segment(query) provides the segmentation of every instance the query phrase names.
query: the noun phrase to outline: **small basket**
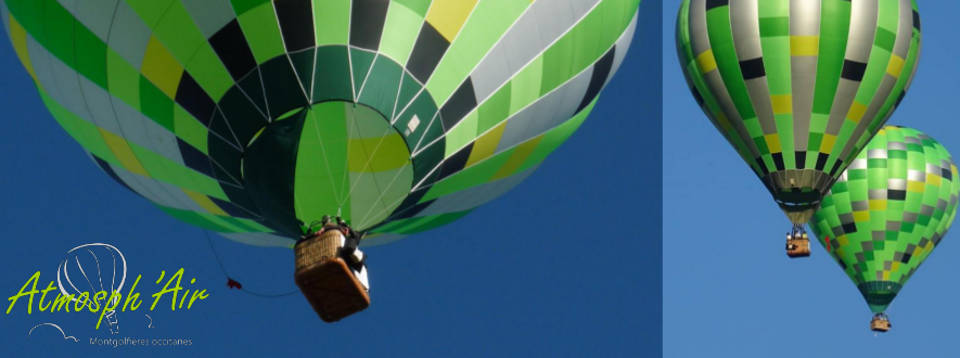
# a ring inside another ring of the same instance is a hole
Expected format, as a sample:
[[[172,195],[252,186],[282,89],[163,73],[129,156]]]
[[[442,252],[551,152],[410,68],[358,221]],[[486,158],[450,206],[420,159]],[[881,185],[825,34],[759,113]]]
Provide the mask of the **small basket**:
[[[788,239],[786,243],[786,247],[787,255],[792,258],[805,257],[810,256],[810,244],[809,239],[799,238],[795,239]]]
[[[888,319],[878,317],[874,317],[871,321],[871,330],[877,332],[887,332],[892,327]]]
[[[349,268],[344,260],[337,255],[345,240],[343,234],[337,229],[328,229],[321,234],[298,242],[294,247],[295,257],[295,282],[307,300],[322,319],[327,322],[334,322],[366,308],[370,305],[370,298],[366,290]]]

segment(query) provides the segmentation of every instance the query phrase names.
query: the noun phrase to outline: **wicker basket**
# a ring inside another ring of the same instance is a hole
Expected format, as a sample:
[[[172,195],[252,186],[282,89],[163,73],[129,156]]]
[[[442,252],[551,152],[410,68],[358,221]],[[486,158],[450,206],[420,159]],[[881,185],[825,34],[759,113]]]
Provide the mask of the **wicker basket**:
[[[356,278],[343,259],[338,257],[338,253],[344,241],[342,233],[338,230],[327,230],[322,234],[298,242],[294,249],[295,253],[295,281],[303,294],[320,317],[327,322],[333,322],[369,307],[370,300],[366,290]]]
[[[321,264],[338,256],[338,252],[344,240],[342,233],[338,230],[326,230],[320,235],[305,239],[298,242],[294,247],[295,253],[295,270],[298,272],[309,269],[312,266]]]
[[[810,244],[809,239],[804,239],[800,238],[798,239],[788,239],[786,245],[787,255],[792,258],[802,257],[806,257],[810,256]]]
[[[871,322],[871,330],[878,332],[888,332],[891,327],[889,320],[882,318],[874,317]]]

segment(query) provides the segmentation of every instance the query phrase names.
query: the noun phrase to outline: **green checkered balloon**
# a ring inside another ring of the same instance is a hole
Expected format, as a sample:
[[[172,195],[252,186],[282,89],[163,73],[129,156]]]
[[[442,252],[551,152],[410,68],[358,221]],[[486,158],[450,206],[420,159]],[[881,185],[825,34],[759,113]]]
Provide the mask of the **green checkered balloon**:
[[[827,251],[833,256],[862,293],[873,313],[883,312],[906,282],[942,239],[956,216],[960,183],[957,168],[947,150],[938,142],[921,132],[910,128],[886,126],[868,143],[867,148],[855,158],[824,198],[821,208],[814,215],[810,224],[815,235]]]
[[[18,55],[52,115],[110,177],[177,218],[252,245],[290,247],[306,226],[326,215],[342,215],[354,228],[371,232],[364,244],[380,243],[449,223],[517,185],[578,128],[595,104],[598,94],[621,64],[635,30],[638,0],[0,0],[0,17]]]
[[[921,45],[920,20],[914,0],[683,0],[677,22],[677,47],[681,66],[695,99],[712,122],[761,180],[795,226],[806,223],[831,185],[887,120],[905,95],[917,66]]]

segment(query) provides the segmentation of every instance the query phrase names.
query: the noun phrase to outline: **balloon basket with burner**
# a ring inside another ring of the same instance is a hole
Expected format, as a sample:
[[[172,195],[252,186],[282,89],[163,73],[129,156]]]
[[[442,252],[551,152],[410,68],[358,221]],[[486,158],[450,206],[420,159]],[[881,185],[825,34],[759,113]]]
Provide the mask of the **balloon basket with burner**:
[[[889,319],[885,316],[881,315],[875,315],[871,321],[870,326],[872,331],[877,332],[886,332],[890,330],[891,326]]]
[[[352,272],[347,264],[339,254],[345,242],[344,235],[338,230],[332,229],[299,241],[294,247],[295,255],[295,282],[307,300],[319,316],[326,322],[334,322],[367,308],[370,304],[370,299],[366,289]]]
[[[786,252],[788,257],[792,258],[809,257],[810,255],[810,243],[808,235],[804,232],[795,228],[793,233],[787,235],[786,246]]]
[[[791,239],[787,240],[786,247],[787,256],[791,258],[810,257],[810,246],[809,239],[798,238],[796,239]]]

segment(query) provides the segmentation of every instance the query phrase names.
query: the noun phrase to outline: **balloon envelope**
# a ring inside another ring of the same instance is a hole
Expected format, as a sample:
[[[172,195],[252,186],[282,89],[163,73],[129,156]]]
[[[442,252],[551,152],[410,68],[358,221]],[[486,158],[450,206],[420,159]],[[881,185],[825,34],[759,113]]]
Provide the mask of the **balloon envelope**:
[[[758,176],[793,223],[804,224],[816,209],[824,193],[886,121],[905,94],[915,71],[920,50],[920,24],[915,2],[910,0],[868,1],[712,0],[683,0],[677,22],[677,48],[682,69],[695,99],[713,123]]]
[[[9,0],[0,2],[0,14],[17,53],[53,116],[110,177],[175,217],[252,245],[291,246],[305,226],[325,215],[342,215],[355,228],[372,232],[371,241],[381,242],[446,224],[510,189],[530,174],[544,158],[575,131],[593,107],[599,93],[621,63],[632,38],[639,0],[463,1],[398,0],[289,0],[285,1],[171,0],[79,1]]]
[[[960,177],[950,155],[942,145],[923,133],[910,128],[887,126],[874,137],[863,152],[857,156],[824,198],[822,205],[811,221],[811,228],[821,244],[837,261],[858,288],[874,312],[883,312],[906,282],[942,239],[954,220],[960,193]]]

